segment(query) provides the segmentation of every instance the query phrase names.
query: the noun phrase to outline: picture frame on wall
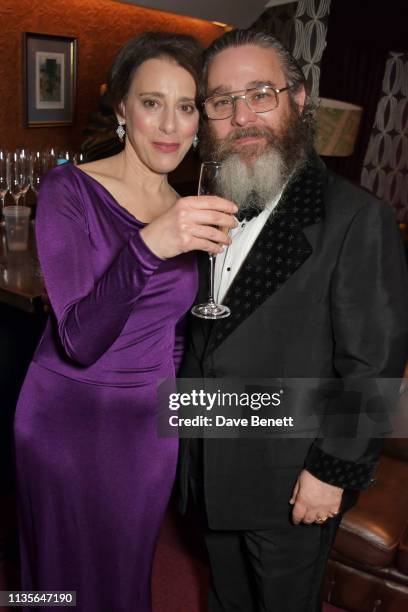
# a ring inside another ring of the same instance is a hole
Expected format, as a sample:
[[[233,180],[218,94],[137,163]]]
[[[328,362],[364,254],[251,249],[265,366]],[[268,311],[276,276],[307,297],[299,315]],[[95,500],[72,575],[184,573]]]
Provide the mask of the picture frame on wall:
[[[73,37],[68,37],[26,32],[23,35],[23,71],[24,121],[25,127],[47,127],[68,126],[72,125],[74,120],[77,68],[77,39]]]

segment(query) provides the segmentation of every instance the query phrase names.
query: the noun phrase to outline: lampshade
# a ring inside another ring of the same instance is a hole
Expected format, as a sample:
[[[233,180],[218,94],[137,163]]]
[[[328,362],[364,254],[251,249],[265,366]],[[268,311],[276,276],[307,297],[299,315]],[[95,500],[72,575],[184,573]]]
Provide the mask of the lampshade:
[[[362,107],[336,100],[331,99],[321,98],[319,107],[316,112],[316,120],[317,128],[315,140],[315,148],[319,155],[345,157],[351,155],[353,152],[358,133],[362,111]]]

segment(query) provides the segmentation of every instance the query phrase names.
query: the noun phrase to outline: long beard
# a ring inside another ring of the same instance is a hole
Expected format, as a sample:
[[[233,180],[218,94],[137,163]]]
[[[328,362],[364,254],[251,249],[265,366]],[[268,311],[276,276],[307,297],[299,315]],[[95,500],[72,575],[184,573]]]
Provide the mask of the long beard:
[[[203,160],[214,160],[222,162],[217,191],[220,195],[236,203],[239,208],[255,208],[259,211],[263,210],[266,204],[277,197],[290,177],[304,160],[311,146],[313,138],[313,125],[311,120],[305,120],[300,116],[296,107],[292,107],[283,129],[278,133],[268,126],[254,126],[246,128],[238,128],[223,140],[217,140],[210,129],[211,123],[203,129],[200,138],[200,153]],[[251,136],[263,136],[265,141],[254,145],[245,145],[238,151],[234,146],[237,139]]]
[[[223,161],[218,181],[218,193],[223,197],[236,203],[239,208],[254,208],[260,211],[264,208],[267,202],[276,198],[282,189],[285,182],[285,178],[287,174],[281,154],[275,150],[269,148],[251,162],[239,153],[232,153]],[[246,148],[250,148],[249,144]]]

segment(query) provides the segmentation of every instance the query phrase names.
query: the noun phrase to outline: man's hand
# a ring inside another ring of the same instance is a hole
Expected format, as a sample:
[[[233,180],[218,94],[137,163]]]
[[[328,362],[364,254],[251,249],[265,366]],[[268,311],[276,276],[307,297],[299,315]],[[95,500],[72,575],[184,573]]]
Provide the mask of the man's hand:
[[[302,470],[297,480],[289,503],[293,505],[292,517],[294,524],[304,523],[309,524],[316,522],[321,524],[328,518],[335,516],[339,511],[343,489],[321,481],[306,470]]]

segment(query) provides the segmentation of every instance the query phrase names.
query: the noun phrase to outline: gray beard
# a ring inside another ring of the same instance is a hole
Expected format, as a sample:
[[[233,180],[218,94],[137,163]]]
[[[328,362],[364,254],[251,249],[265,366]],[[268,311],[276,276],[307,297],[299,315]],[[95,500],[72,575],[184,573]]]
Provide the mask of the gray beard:
[[[288,173],[283,157],[279,151],[270,148],[254,160],[248,161],[238,153],[231,154],[223,161],[219,176],[217,192],[225,198],[234,202],[240,208],[254,208],[259,212],[263,210],[266,204],[276,198],[282,190],[288,178]]]

